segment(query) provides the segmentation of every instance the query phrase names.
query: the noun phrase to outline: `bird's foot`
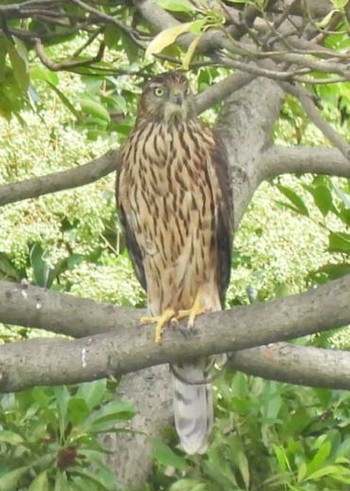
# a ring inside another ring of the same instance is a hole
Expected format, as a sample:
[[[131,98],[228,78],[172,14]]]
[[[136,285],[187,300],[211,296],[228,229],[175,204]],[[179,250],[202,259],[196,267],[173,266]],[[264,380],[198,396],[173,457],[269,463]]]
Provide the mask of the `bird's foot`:
[[[164,310],[162,314],[158,316],[147,316],[141,317],[140,321],[141,325],[156,324],[155,329],[155,343],[161,343],[165,326],[170,322],[174,321],[177,317],[177,314],[175,310],[171,308]]]
[[[192,330],[193,329],[195,320],[197,316],[202,314],[206,312],[206,310],[202,305],[200,300],[198,296],[197,296],[194,302],[194,303],[190,309],[183,310],[179,310],[176,315],[176,317],[175,317],[177,321],[182,319],[188,317],[188,320],[187,327]]]

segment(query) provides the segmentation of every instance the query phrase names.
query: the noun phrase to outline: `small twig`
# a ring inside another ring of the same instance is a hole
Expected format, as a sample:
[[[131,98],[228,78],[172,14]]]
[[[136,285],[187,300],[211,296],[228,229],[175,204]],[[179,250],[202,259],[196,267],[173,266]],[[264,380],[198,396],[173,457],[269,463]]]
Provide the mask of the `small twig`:
[[[109,15],[94,8],[89,5],[81,0],[70,0],[74,3],[82,8],[86,11],[94,15],[98,18],[110,24],[112,24],[119,28],[123,32],[129,36],[136,44],[143,48],[145,47],[140,42],[137,36],[134,31],[129,28],[122,22]]]
[[[298,2],[299,4],[299,0],[293,0],[287,7],[279,18],[274,22],[273,27],[276,32],[279,28],[284,22],[288,17],[292,11],[294,7]]]
[[[34,45],[36,53],[43,64],[52,71],[70,70],[70,69],[83,66],[90,65],[90,64],[101,60],[103,57],[105,46],[102,41],[100,45],[97,54],[93,57],[86,60],[71,61],[67,61],[58,63],[49,58],[45,52],[44,47],[40,39],[36,38],[34,41]]]
[[[4,32],[5,34],[9,34],[14,36],[21,40],[28,41],[32,41],[32,43],[35,39],[46,40],[51,40],[53,37],[58,38],[58,37],[63,38],[77,34],[82,28],[82,26],[76,26],[72,28],[53,33],[37,32],[28,31],[23,29],[13,28],[8,27],[6,32],[0,27],[0,33]]]
[[[73,57],[77,57],[78,56],[92,43],[103,30],[103,28],[101,27],[97,29],[89,36],[89,37],[85,43],[81,46],[73,53]]]
[[[346,82],[346,78],[342,77],[332,78],[331,77],[325,78],[317,78],[319,79],[308,77],[303,77],[295,76],[293,79],[294,81],[305,84],[311,84],[315,85],[324,84],[330,84]]]
[[[284,82],[281,82],[281,87],[299,100],[306,113],[310,119],[322,132],[331,143],[337,148],[338,148],[347,160],[350,161],[350,146],[332,127],[321,115],[317,108],[312,96],[303,87]]]
[[[236,60],[230,58],[223,55],[217,57],[224,64],[229,67],[251,73],[257,76],[261,76],[269,78],[276,80],[291,80],[294,76],[304,74],[310,71],[307,69],[302,69],[291,71],[282,71],[266,69],[258,66],[252,63],[246,63]]]

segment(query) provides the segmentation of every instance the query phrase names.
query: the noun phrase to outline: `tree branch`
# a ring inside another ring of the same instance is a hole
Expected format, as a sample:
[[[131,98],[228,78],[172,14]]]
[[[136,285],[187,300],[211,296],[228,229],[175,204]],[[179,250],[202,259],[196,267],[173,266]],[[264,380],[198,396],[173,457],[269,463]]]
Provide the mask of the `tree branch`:
[[[0,206],[43,195],[73,188],[92,183],[117,169],[118,157],[118,151],[110,151],[100,157],[95,159],[84,165],[71,169],[25,180],[20,182],[8,184],[0,186]]]
[[[101,42],[98,51],[95,56],[88,59],[82,60],[71,60],[58,63],[51,59],[46,53],[43,44],[39,38],[34,38],[34,45],[36,53],[43,65],[52,71],[70,70],[70,69],[89,65],[95,62],[100,61],[103,57],[105,46],[103,42]]]
[[[167,330],[162,345],[154,344],[154,327],[124,327],[119,313],[114,318],[114,331],[73,340],[57,338],[26,340],[0,346],[0,390],[4,392],[20,390],[31,386],[82,382],[108,376],[128,373],[148,367],[165,363],[189,360],[194,357],[239,350],[298,337],[350,324],[350,304],[349,299],[350,275],[304,293],[245,307],[239,307],[231,311],[218,312],[201,316],[196,321],[196,333],[184,336],[181,330]],[[112,327],[109,323],[115,307],[95,304],[94,319],[89,318],[93,308],[84,311],[79,309],[82,300],[71,297],[71,308],[76,308],[75,315],[69,316],[69,324],[61,329],[67,334],[70,330],[69,326],[81,323],[83,315],[87,332],[102,330],[99,326]],[[34,287],[28,287],[26,298],[21,288],[14,289],[12,284],[11,295],[7,295],[9,303],[16,303],[19,311],[28,313],[29,317],[38,312],[38,298],[30,294],[41,290]],[[46,312],[47,330],[52,326],[57,330],[57,321],[65,315],[60,301],[47,306],[51,313]],[[69,295],[46,292],[47,298],[69,297]],[[11,320],[8,313],[5,322]]]
[[[59,334],[77,338],[107,332],[119,327],[130,328],[136,325],[140,316],[144,313],[142,309],[135,309],[103,303],[98,303],[92,300],[77,297],[65,293],[61,293],[34,286],[4,281],[0,281],[0,322],[28,327],[34,327]]]
[[[333,389],[350,389],[350,352],[339,350],[331,350],[312,347],[298,346],[285,343],[277,343],[265,346],[239,351],[232,354],[230,360],[230,366],[247,374],[282,382],[305,386],[322,387]]]
[[[222,101],[228,97],[234,92],[240,89],[245,86],[249,83],[254,79],[254,75],[249,74],[241,72],[236,72],[217,83],[212,85],[206,90],[196,95],[195,100],[198,114],[199,114],[212,106],[217,103]]]
[[[273,126],[279,113],[284,94],[281,88],[273,81],[263,78],[253,79],[248,87],[236,91],[226,100],[217,122],[217,128],[226,146],[232,171],[234,203],[234,222],[237,227],[243,214],[260,182],[264,171],[259,163],[264,149],[271,147],[271,138]],[[261,104],[262,100],[268,103]]]
[[[277,146],[272,146],[263,152],[261,164],[262,174],[263,180],[275,177],[282,174],[291,173],[305,173],[324,174],[334,176],[350,178],[350,163],[342,154],[338,149],[323,147],[291,146],[287,147]]]
[[[303,87],[290,84],[291,83],[281,82],[281,86],[288,92],[298,99],[310,119],[322,132],[330,142],[333,145],[340,150],[340,151],[348,161],[350,164],[350,145],[342,138],[338,132],[334,130],[330,124],[324,119],[317,108],[312,95],[307,92]]]

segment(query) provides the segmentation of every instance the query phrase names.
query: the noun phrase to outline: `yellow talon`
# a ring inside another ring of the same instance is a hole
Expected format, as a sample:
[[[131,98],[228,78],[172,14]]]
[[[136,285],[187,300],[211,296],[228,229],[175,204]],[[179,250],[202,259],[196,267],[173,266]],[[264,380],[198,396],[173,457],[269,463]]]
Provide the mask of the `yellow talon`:
[[[197,296],[194,303],[190,309],[182,310],[178,311],[178,312],[175,319],[180,320],[186,317],[188,317],[188,328],[192,329],[194,325],[195,320],[197,316],[202,314],[206,312],[205,308],[202,307],[201,302],[198,296]]]
[[[165,325],[176,318],[176,311],[170,308],[165,310],[160,316],[147,316],[141,317],[140,322],[142,325],[151,324],[156,324],[155,331],[155,343],[161,343],[163,335]]]
[[[190,309],[176,311],[170,308],[164,310],[162,314],[158,316],[145,316],[141,317],[140,321],[141,325],[156,324],[155,331],[155,343],[161,343],[162,341],[165,326],[170,322],[173,324],[175,324],[180,320],[188,316],[188,328],[192,329],[194,325],[195,320],[198,315],[205,313],[206,310],[202,307],[201,302],[199,296],[197,296],[193,305]]]

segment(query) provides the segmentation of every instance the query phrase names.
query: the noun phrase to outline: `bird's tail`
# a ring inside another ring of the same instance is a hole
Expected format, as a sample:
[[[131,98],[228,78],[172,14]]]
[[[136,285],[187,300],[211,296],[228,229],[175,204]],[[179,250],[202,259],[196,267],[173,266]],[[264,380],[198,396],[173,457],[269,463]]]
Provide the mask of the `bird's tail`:
[[[205,367],[206,365],[205,360],[199,360],[191,364],[187,363],[182,365],[177,365],[173,367],[174,406],[175,424],[180,441],[184,449],[188,454],[203,453],[206,451],[209,437],[213,421],[213,412],[212,391],[211,384],[207,383],[199,383],[205,380],[207,376]]]

